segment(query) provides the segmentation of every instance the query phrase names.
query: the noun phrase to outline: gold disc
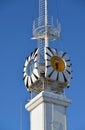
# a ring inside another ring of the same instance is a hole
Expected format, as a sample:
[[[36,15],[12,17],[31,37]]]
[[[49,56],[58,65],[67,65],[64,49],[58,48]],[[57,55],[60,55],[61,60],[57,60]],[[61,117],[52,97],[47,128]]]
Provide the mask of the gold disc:
[[[50,59],[52,60],[50,61],[53,68],[54,69],[59,72],[63,72],[65,68],[65,64],[64,60],[60,57],[56,56],[54,56]]]

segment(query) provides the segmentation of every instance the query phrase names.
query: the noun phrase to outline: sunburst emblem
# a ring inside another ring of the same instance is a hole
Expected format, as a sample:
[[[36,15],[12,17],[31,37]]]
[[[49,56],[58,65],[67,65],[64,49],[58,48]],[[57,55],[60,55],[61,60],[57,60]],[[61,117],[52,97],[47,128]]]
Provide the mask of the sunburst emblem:
[[[45,72],[45,78],[46,76],[49,80],[50,79],[61,82],[62,83],[66,83],[66,81],[68,85],[69,84],[71,79],[71,65],[69,57],[68,57],[66,52],[62,52],[57,50],[58,49],[51,49],[48,47],[46,47],[45,50],[45,69],[46,67]]]
[[[38,79],[40,77],[38,71],[38,49],[35,49],[35,51],[31,53],[31,56],[28,56],[25,63],[24,68],[24,73],[23,71],[24,75],[23,73],[23,79],[25,83],[25,86],[28,88],[34,84]]]

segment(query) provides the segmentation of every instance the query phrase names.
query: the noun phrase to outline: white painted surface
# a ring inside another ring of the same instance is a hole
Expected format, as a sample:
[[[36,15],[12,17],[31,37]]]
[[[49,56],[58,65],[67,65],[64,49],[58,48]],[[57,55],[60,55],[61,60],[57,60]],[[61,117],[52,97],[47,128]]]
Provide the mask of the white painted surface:
[[[41,104],[37,107],[31,111],[30,115],[31,125],[30,123],[31,130],[35,130],[33,129],[38,130],[39,129],[40,130],[44,130],[44,103]]]
[[[30,110],[30,124],[31,122],[30,126],[31,126],[30,130],[67,130],[66,125],[66,111],[67,105],[68,107],[71,102],[70,101],[70,100],[65,97],[61,95],[54,94],[49,92],[45,92],[43,91],[34,98],[28,103],[27,103],[25,107],[29,112]]]

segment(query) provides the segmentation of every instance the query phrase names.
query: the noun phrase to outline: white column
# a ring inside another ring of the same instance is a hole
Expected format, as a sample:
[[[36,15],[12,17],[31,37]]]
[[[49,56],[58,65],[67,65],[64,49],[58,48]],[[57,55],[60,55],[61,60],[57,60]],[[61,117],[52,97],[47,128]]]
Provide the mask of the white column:
[[[43,91],[34,98],[28,103],[27,103],[25,107],[29,112],[30,110],[30,130],[67,130],[66,125],[66,109],[69,105],[72,102],[64,96],[51,93],[52,92],[45,92]]]

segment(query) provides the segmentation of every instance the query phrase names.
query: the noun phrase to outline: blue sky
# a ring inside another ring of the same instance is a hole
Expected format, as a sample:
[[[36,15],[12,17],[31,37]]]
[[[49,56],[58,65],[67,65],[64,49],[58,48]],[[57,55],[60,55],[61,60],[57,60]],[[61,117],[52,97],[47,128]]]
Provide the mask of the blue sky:
[[[29,93],[27,92],[22,79],[23,79],[23,68],[26,57],[37,47],[37,41],[33,41],[31,40],[32,34],[32,23],[34,19],[38,17],[38,0],[0,0],[0,130],[19,130],[20,128],[20,105],[22,102],[22,118],[23,116],[22,123],[22,128],[26,130],[30,130],[29,125],[29,114],[25,109],[24,107],[27,101],[30,97]],[[56,47],[65,51],[66,51],[71,59],[73,72],[73,79],[71,82],[70,88],[66,90],[66,96],[72,100],[72,104],[69,107],[67,113],[68,130],[85,130],[85,105],[84,101],[85,97],[85,88],[84,84],[85,78],[84,72],[85,74],[85,0],[57,0],[57,6],[56,4],[56,0],[49,0],[49,15],[53,15],[56,19],[58,14],[62,27],[62,40],[54,43]]]

